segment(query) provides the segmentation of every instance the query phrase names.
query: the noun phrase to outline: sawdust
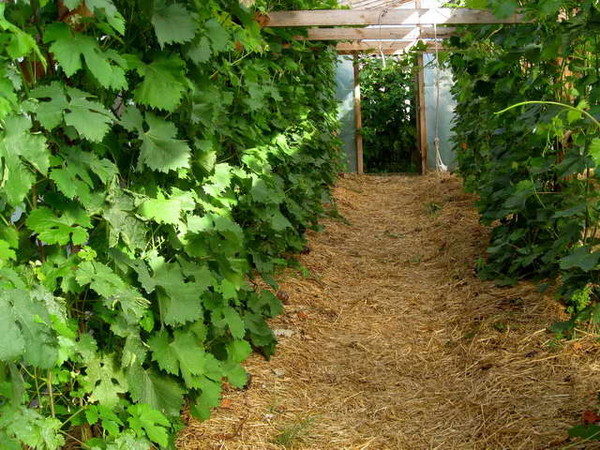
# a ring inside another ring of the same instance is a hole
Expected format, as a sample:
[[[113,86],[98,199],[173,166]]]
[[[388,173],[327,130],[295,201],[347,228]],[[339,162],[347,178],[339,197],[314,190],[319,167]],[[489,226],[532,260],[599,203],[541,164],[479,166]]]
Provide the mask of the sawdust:
[[[559,448],[569,444],[566,429],[579,422],[583,410],[596,408],[600,381],[600,348],[594,335],[572,342],[557,342],[545,327],[563,317],[562,307],[547,293],[540,293],[533,283],[504,289],[478,279],[473,268],[486,247],[487,230],[478,224],[472,196],[464,193],[457,177],[432,175],[425,177],[383,176],[347,176],[341,180],[334,196],[345,220],[324,220],[325,232],[310,234],[310,252],[299,259],[310,272],[308,277],[290,273],[282,277],[282,289],[289,294],[285,314],[272,322],[280,337],[278,352],[269,362],[256,355],[246,363],[253,380],[247,391],[227,390],[222,405],[208,422],[200,423],[191,419],[177,442],[180,449],[269,449],[281,448],[330,449],[526,449]]]

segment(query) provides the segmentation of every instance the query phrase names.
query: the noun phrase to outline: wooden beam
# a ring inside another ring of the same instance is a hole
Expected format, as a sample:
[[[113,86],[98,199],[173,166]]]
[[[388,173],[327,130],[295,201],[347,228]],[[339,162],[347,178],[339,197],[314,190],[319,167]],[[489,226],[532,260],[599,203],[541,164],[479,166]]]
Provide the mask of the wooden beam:
[[[444,27],[438,28],[436,33],[433,27],[428,27],[420,29],[419,27],[397,27],[393,26],[380,28],[379,27],[365,28],[310,28],[306,36],[298,36],[297,40],[349,40],[378,39],[382,40],[389,39],[434,39],[436,36],[441,39],[452,36],[455,32],[455,28]]]
[[[522,15],[515,15],[505,19],[496,18],[490,11],[461,8],[436,8],[426,9],[420,8],[418,9],[400,9],[320,10],[278,11],[259,16],[258,20],[263,26],[274,27],[301,27],[324,26],[375,25],[444,25],[521,23]]]
[[[348,6],[352,9],[356,9],[373,8],[378,7],[380,8],[384,6],[388,8],[400,6],[400,5],[414,1],[415,0],[343,0],[339,1],[340,5]]]
[[[418,68],[417,77],[417,124],[418,146],[421,157],[421,173],[426,175],[428,168],[428,137],[426,115],[425,88],[424,75],[424,58],[421,53],[417,58],[417,64]]]
[[[416,45],[417,41],[383,41],[379,42],[373,41],[356,41],[358,42],[344,43],[340,43],[335,47],[340,54],[365,53],[382,54],[388,55],[399,54],[406,52]],[[427,47],[427,51],[435,51],[437,46],[437,51],[442,51],[443,49],[441,45],[433,43],[429,43]]]
[[[355,123],[355,129],[356,135],[355,139],[356,147],[356,161],[357,173],[360,175],[364,174],[364,150],[363,146],[362,123],[361,87],[360,72],[360,68],[358,56],[354,54],[354,59],[353,63],[354,69],[354,101]]]
[[[424,57],[422,53],[417,56],[417,83],[416,87],[417,101],[417,126],[418,146],[421,159],[421,174],[424,175],[427,173],[428,165],[428,139],[426,113],[425,89],[424,68]],[[415,8],[421,8],[422,4],[421,0],[415,0]]]

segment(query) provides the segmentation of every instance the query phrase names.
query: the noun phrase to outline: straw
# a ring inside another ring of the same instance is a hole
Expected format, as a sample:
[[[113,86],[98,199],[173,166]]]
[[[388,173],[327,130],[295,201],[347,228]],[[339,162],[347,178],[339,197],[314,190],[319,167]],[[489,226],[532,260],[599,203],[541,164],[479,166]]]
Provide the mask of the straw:
[[[179,449],[274,449],[278,448],[335,449],[538,449],[568,446],[567,428],[580,422],[582,410],[595,408],[600,387],[600,347],[593,332],[573,342],[557,342],[545,327],[566,317],[550,292],[540,293],[535,285],[526,283],[506,289],[478,279],[473,268],[485,250],[489,230],[479,224],[473,196],[464,193],[457,177],[436,174],[423,177],[397,176],[344,176],[335,192],[338,208],[347,221],[325,219],[325,232],[310,234],[310,252],[299,259],[312,275],[308,279],[291,272],[282,275],[282,290],[289,294],[285,314],[271,323],[281,336],[277,354],[269,362],[254,354],[245,365],[253,378],[248,390],[226,390],[223,404],[209,421],[201,423],[186,416],[188,426],[179,434]],[[590,444],[576,448],[595,448]]]

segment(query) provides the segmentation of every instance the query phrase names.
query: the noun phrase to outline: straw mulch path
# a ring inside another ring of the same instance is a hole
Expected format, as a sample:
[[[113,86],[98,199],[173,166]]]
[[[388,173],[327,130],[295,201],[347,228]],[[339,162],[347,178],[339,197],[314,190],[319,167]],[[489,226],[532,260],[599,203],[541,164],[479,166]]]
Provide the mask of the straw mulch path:
[[[310,234],[310,252],[300,258],[310,275],[285,274],[281,288],[289,295],[285,315],[272,322],[281,339],[277,354],[268,362],[255,354],[246,365],[253,378],[248,390],[228,390],[214,418],[202,424],[191,419],[177,442],[180,449],[271,449],[280,448],[329,449],[527,449],[560,448],[568,444],[566,429],[581,421],[582,411],[595,408],[600,387],[600,348],[592,336],[571,342],[555,341],[545,328],[561,317],[562,309],[549,294],[540,294],[534,285],[523,284],[513,288],[501,288],[477,278],[473,268],[486,247],[487,230],[478,224],[472,196],[464,194],[456,177],[433,175],[425,177],[383,176],[349,176],[341,179],[335,194],[340,213],[347,221],[332,219],[324,220],[325,232]]]

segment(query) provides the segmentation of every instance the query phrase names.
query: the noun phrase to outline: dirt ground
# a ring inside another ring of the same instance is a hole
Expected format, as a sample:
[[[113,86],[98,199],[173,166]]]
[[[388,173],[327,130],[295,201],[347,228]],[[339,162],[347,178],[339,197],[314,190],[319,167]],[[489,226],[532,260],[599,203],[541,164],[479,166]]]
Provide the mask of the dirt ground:
[[[282,289],[289,294],[285,314],[272,322],[280,341],[277,354],[268,362],[255,354],[246,365],[253,378],[248,390],[228,390],[213,418],[203,424],[191,419],[177,442],[180,449],[506,449],[595,448],[591,446],[571,446],[566,430],[581,421],[582,411],[596,408],[600,381],[600,347],[592,334],[572,342],[557,341],[545,328],[561,317],[562,309],[549,294],[540,293],[535,285],[501,288],[477,278],[473,268],[486,247],[487,230],[478,224],[472,196],[464,193],[457,177],[432,175],[425,177],[389,176],[347,176],[341,180],[335,194],[340,213],[347,220],[329,219],[322,222],[326,231],[310,234],[310,252],[299,259],[309,273],[282,276]]]

